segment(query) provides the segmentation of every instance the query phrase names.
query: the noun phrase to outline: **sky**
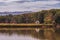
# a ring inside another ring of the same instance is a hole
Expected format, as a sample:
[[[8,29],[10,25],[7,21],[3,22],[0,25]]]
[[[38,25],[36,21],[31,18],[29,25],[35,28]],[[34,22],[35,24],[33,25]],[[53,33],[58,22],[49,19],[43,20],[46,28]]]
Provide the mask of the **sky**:
[[[32,12],[37,11],[50,9],[60,9],[60,0],[0,0],[0,12],[5,12],[6,11],[10,12],[19,11],[34,11]]]

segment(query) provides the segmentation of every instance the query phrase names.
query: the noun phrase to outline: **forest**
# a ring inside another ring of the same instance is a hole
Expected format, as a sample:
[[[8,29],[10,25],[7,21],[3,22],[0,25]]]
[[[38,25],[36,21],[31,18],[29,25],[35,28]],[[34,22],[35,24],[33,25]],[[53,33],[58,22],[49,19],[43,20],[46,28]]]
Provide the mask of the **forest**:
[[[27,14],[14,15],[10,14],[5,16],[0,16],[0,23],[35,23],[36,20],[39,20],[40,23],[50,22],[51,24],[54,20],[54,23],[60,24],[60,9],[52,9],[48,10],[43,10],[38,12],[26,13]],[[45,21],[49,19],[50,19],[50,21]]]

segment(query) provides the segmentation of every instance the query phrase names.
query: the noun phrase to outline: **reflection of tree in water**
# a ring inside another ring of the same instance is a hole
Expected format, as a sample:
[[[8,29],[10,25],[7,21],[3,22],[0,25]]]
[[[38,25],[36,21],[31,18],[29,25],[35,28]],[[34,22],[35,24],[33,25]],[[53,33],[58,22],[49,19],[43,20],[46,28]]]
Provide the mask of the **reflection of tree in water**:
[[[29,30],[23,31],[25,30],[20,31],[22,30],[16,31],[18,30],[12,31],[8,30],[10,31],[3,31],[5,30],[1,31],[0,32],[1,33],[3,34],[4,33],[11,35],[16,33],[18,35],[30,35],[35,38],[42,39],[44,39],[43,31],[42,30],[38,32],[37,32],[33,30]]]
[[[5,34],[9,34],[10,35],[14,34],[21,35],[29,35],[35,38],[42,39],[44,39],[44,32],[45,31],[41,30],[38,32],[37,32],[33,30],[29,30],[25,31],[24,30],[20,31],[22,30],[16,31],[18,30],[13,31],[9,30],[10,31],[0,30],[0,33]],[[58,39],[60,39],[60,34],[58,32],[54,32],[56,33],[56,39],[60,40]]]

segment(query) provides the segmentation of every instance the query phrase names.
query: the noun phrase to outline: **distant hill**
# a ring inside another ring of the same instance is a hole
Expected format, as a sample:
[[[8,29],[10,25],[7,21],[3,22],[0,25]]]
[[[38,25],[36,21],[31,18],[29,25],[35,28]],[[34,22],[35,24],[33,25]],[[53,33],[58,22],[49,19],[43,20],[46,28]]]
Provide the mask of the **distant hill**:
[[[0,16],[9,15],[9,14],[16,15],[28,13],[31,13],[33,11],[23,11],[21,12],[17,11],[15,12],[0,12]]]

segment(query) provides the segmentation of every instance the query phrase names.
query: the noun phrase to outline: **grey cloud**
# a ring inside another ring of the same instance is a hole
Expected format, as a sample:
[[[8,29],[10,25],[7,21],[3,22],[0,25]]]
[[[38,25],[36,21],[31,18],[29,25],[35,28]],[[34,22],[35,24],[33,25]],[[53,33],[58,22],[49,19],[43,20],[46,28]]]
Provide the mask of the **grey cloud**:
[[[60,7],[60,3],[56,3],[58,4],[51,5],[54,7]]]
[[[7,6],[7,4],[3,2],[0,2],[0,6]]]
[[[28,0],[30,1],[25,0],[27,1],[22,0],[20,1],[15,1],[9,2],[5,3],[7,2],[2,3],[3,5],[7,5],[2,7],[0,5],[0,11],[28,11],[26,10],[33,11],[38,11],[44,9],[57,8],[52,6],[52,5],[56,5],[54,4],[58,5],[56,4],[60,2],[58,1],[59,2],[55,1],[56,2],[52,1],[54,2],[50,1],[40,1],[42,0],[38,1],[34,0],[35,1]],[[51,3],[50,4],[50,2],[51,2]],[[1,3],[0,2],[0,4],[1,4]]]

